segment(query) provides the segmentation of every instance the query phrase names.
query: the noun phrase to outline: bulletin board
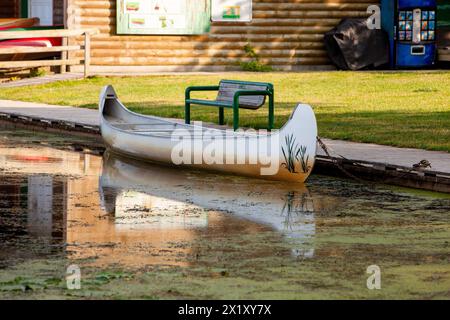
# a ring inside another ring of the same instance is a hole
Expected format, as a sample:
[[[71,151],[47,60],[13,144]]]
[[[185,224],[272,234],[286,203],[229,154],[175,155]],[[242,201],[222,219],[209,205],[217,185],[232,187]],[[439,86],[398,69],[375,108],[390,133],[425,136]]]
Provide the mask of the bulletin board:
[[[117,0],[117,34],[141,34],[145,35],[152,34],[162,35],[193,34],[203,34],[209,32],[210,28],[211,14],[210,0]]]
[[[212,21],[227,21],[250,22],[252,19],[252,0],[212,0]]]

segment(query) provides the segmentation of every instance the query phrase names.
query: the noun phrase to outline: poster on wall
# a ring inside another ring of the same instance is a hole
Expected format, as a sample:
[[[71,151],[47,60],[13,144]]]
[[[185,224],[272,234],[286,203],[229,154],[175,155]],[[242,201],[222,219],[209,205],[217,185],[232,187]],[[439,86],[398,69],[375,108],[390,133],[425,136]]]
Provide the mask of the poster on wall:
[[[252,19],[252,0],[212,0],[212,21],[227,21],[250,22]]]
[[[117,34],[151,34],[168,35],[187,34],[201,34],[209,32],[211,15],[210,4],[210,0],[117,0]]]

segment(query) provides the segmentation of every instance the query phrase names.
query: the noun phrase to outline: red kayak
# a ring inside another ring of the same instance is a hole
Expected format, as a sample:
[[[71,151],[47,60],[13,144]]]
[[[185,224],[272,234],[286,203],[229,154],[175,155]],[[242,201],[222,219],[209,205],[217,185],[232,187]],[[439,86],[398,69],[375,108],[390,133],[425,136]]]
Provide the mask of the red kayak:
[[[46,47],[61,46],[62,42],[62,38],[48,38],[44,37],[42,38],[32,38],[20,39],[16,39],[1,41],[0,44],[0,48],[9,47],[23,46],[40,47]]]
[[[2,48],[27,47],[45,47],[62,46],[62,38],[46,37],[42,37],[40,38],[12,39],[0,41],[0,52]],[[39,20],[37,19],[15,19],[15,23],[12,21],[4,21],[7,20],[13,20],[11,19],[0,19],[0,31],[15,31],[38,30],[43,30],[52,29],[52,27],[42,27],[29,25]],[[25,60],[32,60],[52,58],[60,54],[56,52],[50,52],[48,53],[35,53],[13,54],[0,54],[0,60],[4,61]]]

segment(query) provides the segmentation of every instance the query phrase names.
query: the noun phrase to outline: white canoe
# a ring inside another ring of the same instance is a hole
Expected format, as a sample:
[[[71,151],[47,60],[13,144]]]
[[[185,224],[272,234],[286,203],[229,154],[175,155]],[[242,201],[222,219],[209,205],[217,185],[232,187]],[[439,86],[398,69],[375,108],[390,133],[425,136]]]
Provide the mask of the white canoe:
[[[141,115],[130,111],[120,102],[112,86],[105,86],[101,92],[99,106],[102,136],[107,146],[114,151],[131,157],[154,162],[185,166],[242,175],[271,179],[304,182],[311,172],[315,161],[316,150],[317,125],[313,110],[308,104],[298,104],[286,124],[279,130],[274,130],[270,132],[258,132],[254,130],[240,131],[225,130],[202,126],[198,123],[186,124],[157,117]]]

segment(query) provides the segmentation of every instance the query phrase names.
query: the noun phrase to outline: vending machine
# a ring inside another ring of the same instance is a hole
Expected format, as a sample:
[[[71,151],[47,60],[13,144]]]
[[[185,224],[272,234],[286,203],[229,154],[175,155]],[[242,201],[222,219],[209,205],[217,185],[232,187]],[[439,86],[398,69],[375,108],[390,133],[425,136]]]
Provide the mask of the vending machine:
[[[429,67],[434,65],[436,57],[436,0],[381,0],[381,24],[383,29],[388,33],[390,48],[390,66],[393,68],[406,68]]]

